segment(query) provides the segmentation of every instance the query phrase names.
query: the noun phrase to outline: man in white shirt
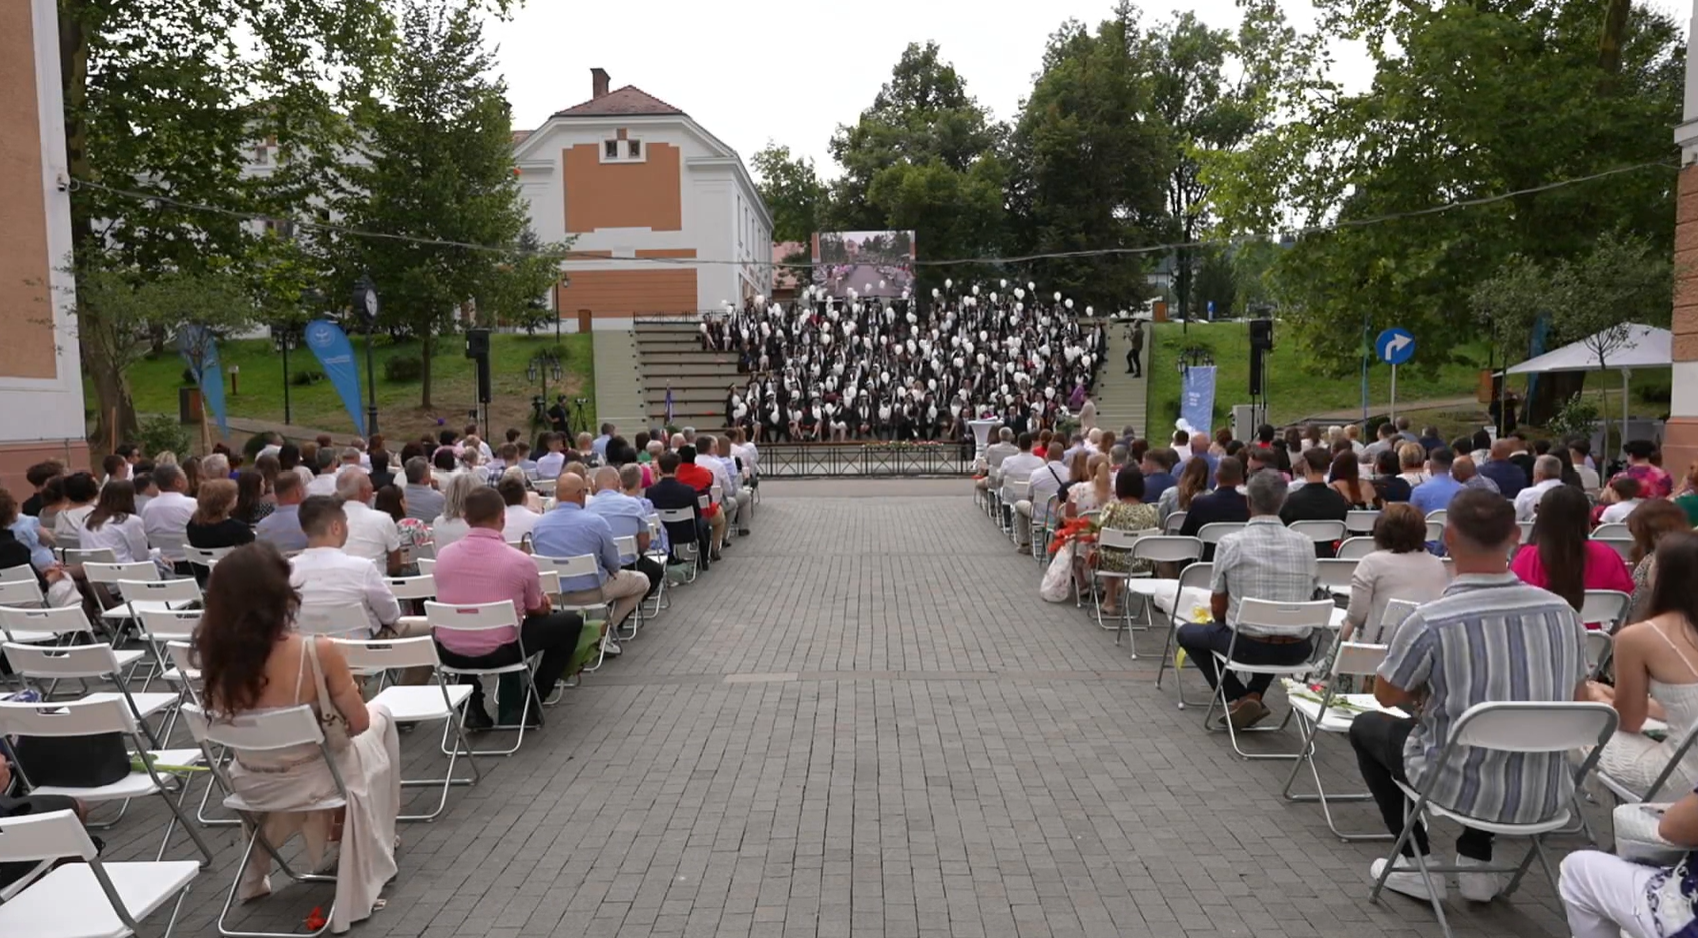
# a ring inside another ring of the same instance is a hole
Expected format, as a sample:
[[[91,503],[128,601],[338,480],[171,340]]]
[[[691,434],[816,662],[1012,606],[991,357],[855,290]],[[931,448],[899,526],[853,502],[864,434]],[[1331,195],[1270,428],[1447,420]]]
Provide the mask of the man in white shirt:
[[[1539,502],[1546,492],[1563,484],[1561,479],[1562,465],[1558,458],[1547,454],[1537,457],[1534,463],[1533,478],[1534,484],[1522,489],[1516,496],[1514,501],[1517,522],[1521,522],[1534,520]]]
[[[565,441],[563,435],[556,433],[546,435],[547,452],[536,460],[536,478],[541,479],[557,479],[562,472],[566,459],[564,451]]]
[[[742,461],[742,477],[745,482],[755,479],[758,474],[758,463],[759,455],[755,444],[747,438],[746,434],[740,429],[733,429],[731,433],[731,440],[730,451],[733,457]]]
[[[1600,517],[1600,523],[1625,523],[1629,516],[1643,501],[1640,495],[1640,486],[1638,480],[1622,475],[1612,480],[1604,490],[1603,500],[1607,505]]]
[[[313,477],[306,487],[307,496],[332,496],[336,494],[337,488],[336,474],[337,470],[336,457],[333,450],[326,448],[319,450],[316,458],[318,474]]]
[[[185,549],[187,524],[197,509],[197,501],[187,495],[187,479],[178,465],[160,465],[155,468],[153,478],[161,494],[150,499],[141,514],[144,530],[150,545],[160,550],[161,557],[179,568],[182,573],[187,571]]]
[[[1002,461],[1003,478],[1002,499],[1005,506],[1015,513],[1010,519],[1019,531],[1023,523],[1026,540],[1029,546],[1029,520],[1023,521],[1018,509],[1023,503],[1026,507],[1023,518],[1030,519],[1030,501],[1017,496],[1014,486],[1019,483],[1031,482],[1034,473],[1044,465],[1045,459],[1030,452],[1033,442],[1031,433],[1021,433],[1016,441],[1020,451]],[[1023,550],[1026,545],[1020,545]]]
[[[1048,451],[1048,462],[1031,473],[1029,497],[1016,504],[1017,528],[1023,529],[1024,533],[1021,539],[1029,546],[1033,521],[1043,522],[1049,518],[1048,501],[1057,494],[1070,475],[1065,460],[1061,442],[1051,442]]]
[[[399,532],[394,521],[387,513],[374,510],[368,506],[374,491],[369,474],[357,467],[348,467],[336,477],[336,494],[342,498],[347,530],[343,550],[348,554],[371,562],[380,574],[395,576],[400,574],[402,566]]]
[[[1192,452],[1190,444],[1190,436],[1185,430],[1175,430],[1171,448],[1177,456],[1178,460],[1175,465],[1182,465],[1190,459]]]
[[[732,481],[735,466],[717,455],[717,438],[709,434],[702,434],[697,436],[698,455],[697,464],[709,470],[722,493],[721,503],[726,513],[726,525],[737,525],[739,535],[749,535],[750,508],[752,501],[752,490],[746,490]]]
[[[299,516],[309,546],[291,560],[291,585],[302,594],[302,607],[299,629],[304,632],[321,634],[338,632],[337,623],[325,617],[340,609],[357,609],[363,612],[372,638],[386,629],[393,630],[401,615],[399,604],[383,577],[372,563],[344,552],[351,528],[344,507],[334,497],[312,496],[300,505]]]
[[[498,483],[496,487],[506,506],[504,524],[502,530],[503,539],[509,543],[521,541],[525,535],[532,533],[541,515],[529,509],[526,504],[528,493],[524,480],[516,477],[504,476]]]

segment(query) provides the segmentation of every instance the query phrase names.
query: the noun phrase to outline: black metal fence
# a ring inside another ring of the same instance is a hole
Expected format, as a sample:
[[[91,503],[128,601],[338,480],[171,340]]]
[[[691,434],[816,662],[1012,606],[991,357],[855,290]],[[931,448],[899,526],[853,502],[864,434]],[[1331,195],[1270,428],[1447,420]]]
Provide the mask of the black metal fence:
[[[906,443],[854,442],[838,443],[822,442],[794,444],[763,443],[759,445],[759,467],[762,478],[858,477],[863,478],[941,476],[968,476],[974,471],[974,449],[972,443]]]

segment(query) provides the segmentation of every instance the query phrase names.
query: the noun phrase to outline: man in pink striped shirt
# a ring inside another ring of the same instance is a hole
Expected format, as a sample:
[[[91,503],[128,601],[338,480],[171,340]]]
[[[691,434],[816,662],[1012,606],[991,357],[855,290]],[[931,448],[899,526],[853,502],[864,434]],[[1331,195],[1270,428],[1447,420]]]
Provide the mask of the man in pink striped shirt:
[[[477,604],[511,601],[521,626],[475,633],[438,630],[435,634],[442,662],[453,667],[488,668],[515,664],[522,655],[542,655],[535,672],[535,695],[526,695],[510,674],[502,675],[498,697],[499,724],[516,727],[522,718],[531,726],[541,725],[541,699],[547,697],[570,665],[584,622],[576,613],[553,612],[548,596],[543,592],[537,567],[529,556],[505,543],[502,533],[505,519],[505,502],[495,488],[481,487],[467,497],[463,514],[470,529],[465,537],[444,548],[437,558],[434,574],[438,602],[449,604]],[[467,728],[488,729],[492,724],[484,705],[481,684],[475,677],[462,678],[474,688],[467,712]]]

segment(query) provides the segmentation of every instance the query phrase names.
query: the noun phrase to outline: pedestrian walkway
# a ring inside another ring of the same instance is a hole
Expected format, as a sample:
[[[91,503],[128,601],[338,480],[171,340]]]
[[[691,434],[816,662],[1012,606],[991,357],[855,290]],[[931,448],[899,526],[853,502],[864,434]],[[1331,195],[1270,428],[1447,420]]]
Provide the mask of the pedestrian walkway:
[[[1201,709],[1176,711],[1172,684],[1155,688],[1159,634],[1141,634],[1137,660],[1070,604],[1048,605],[1037,597],[1039,570],[971,506],[967,482],[777,482],[765,488],[752,537],[741,541],[617,659],[570,692],[516,757],[484,760],[484,784],[455,791],[439,821],[401,825],[400,873],[382,909],[350,935],[455,938],[562,936],[801,936],[870,938],[1076,936],[1413,938],[1440,934],[1429,909],[1397,895],[1369,904],[1367,866],[1383,844],[1339,844],[1314,805],[1288,805],[1278,795],[1290,763],[1244,763],[1200,726]],[[1457,936],[1565,936],[1556,899],[1536,873],[1516,898],[1451,912]],[[209,830],[221,862],[194,886],[177,934],[209,935],[236,857],[234,830]],[[250,908],[248,925],[292,932],[329,888],[288,886],[274,877],[279,894]],[[112,855],[151,858],[164,819],[140,802],[107,838]],[[1323,765],[1346,789],[1356,774],[1347,744],[1325,739]],[[424,729],[402,739],[406,761],[425,759],[438,738]],[[1368,805],[1342,805],[1339,821],[1362,829],[1376,823]],[[1455,830],[1441,825],[1435,843],[1447,851]]]
[[[1130,348],[1126,325],[1117,322],[1108,328],[1109,343],[1095,396],[1098,426],[1118,432],[1130,424],[1142,435],[1149,435],[1147,408],[1147,369],[1150,365],[1149,323],[1144,324],[1146,342],[1140,353],[1140,361],[1145,371],[1136,377],[1127,373],[1127,354]]]

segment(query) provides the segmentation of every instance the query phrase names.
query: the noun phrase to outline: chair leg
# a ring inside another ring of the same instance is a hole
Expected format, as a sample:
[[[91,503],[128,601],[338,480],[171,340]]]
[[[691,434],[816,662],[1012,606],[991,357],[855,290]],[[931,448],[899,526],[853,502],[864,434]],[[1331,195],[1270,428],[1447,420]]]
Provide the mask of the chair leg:
[[[1301,726],[1307,733],[1297,761],[1281,793],[1286,800],[1299,803],[1319,803],[1330,830],[1343,842],[1391,839],[1392,835],[1384,832],[1374,833],[1341,832],[1330,810],[1330,802],[1359,802],[1372,800],[1372,793],[1327,794],[1314,757],[1318,735],[1318,728],[1299,713],[1297,718]],[[1298,775],[1305,766],[1309,769],[1316,788],[1315,794],[1302,794],[1293,792]]]
[[[204,826],[234,826],[240,824],[240,820],[236,818],[208,818],[206,814],[210,799],[215,787],[222,788],[222,783],[218,781],[217,772],[208,771],[209,778],[196,813],[196,819]],[[224,747],[220,746],[215,754],[215,758],[222,759],[227,751]]]
[[[396,820],[409,821],[432,821],[442,813],[445,808],[450,789],[456,785],[474,786],[481,781],[481,771],[476,764],[471,745],[464,728],[464,708],[460,707],[447,721],[455,730],[457,737],[455,749],[448,753],[448,763],[444,776],[439,779],[401,780],[401,786],[406,787],[440,786],[440,796],[437,806],[429,814],[398,815]],[[456,762],[463,753],[473,775],[469,778],[456,778],[454,772]]]
[[[259,826],[248,819],[252,831],[241,861],[236,870],[218,921],[219,934],[225,938],[302,938],[302,932],[249,932],[233,929],[226,923],[241,886],[243,874],[252,861],[255,845],[263,846],[283,874],[298,882],[335,883],[336,876],[315,873],[295,874],[276,849],[261,837]],[[306,933],[305,938],[314,938],[325,933],[334,914],[334,896],[330,908],[325,914],[325,924],[316,931]]]

